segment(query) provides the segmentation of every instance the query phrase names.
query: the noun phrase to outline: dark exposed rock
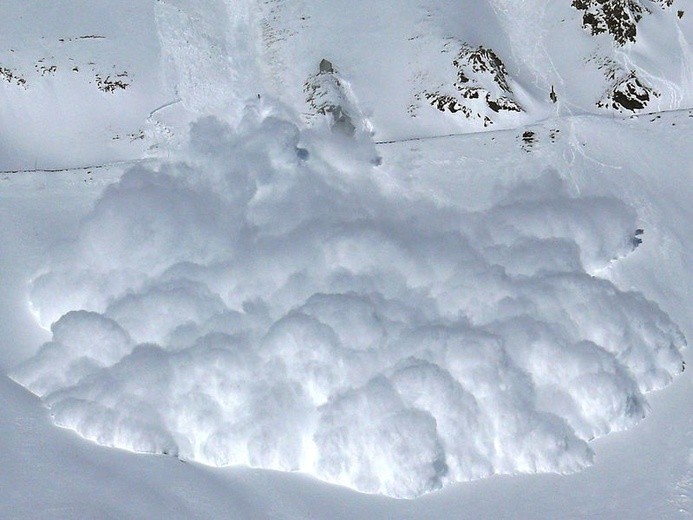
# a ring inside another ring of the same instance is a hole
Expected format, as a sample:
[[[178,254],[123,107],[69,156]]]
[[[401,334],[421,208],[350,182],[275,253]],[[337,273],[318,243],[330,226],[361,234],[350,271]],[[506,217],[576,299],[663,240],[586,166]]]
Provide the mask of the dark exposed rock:
[[[423,96],[435,107],[441,111],[448,111],[452,113],[462,112],[469,117],[471,116],[471,111],[468,107],[461,105],[455,97],[437,93],[427,93]]]
[[[459,53],[453,61],[453,65],[457,68],[458,72],[457,82],[463,84],[468,82],[469,68],[474,74],[484,73],[488,73],[492,75],[495,83],[503,90],[507,92],[511,92],[507,79],[507,71],[502,61],[493,50],[480,46],[477,48],[473,48],[467,45],[463,45]]]
[[[490,93],[486,93],[486,101],[489,107],[492,110],[497,113],[503,111],[508,111],[521,112],[522,110],[518,104],[514,101],[506,97],[500,97],[496,99],[492,99]]]
[[[536,133],[532,131],[524,131],[521,137],[521,146],[523,150],[529,153],[532,149],[536,141]]]
[[[483,105],[494,113],[509,112],[523,112],[522,108],[512,97],[512,91],[507,76],[507,71],[502,61],[494,51],[483,46],[475,47],[463,44],[456,53],[452,61],[455,71],[455,80],[452,85],[453,89],[447,89],[443,86],[435,92],[425,92],[423,95],[430,104],[442,112],[459,113],[470,119],[476,118],[483,121],[484,128],[494,123],[485,111]]]
[[[113,80],[110,75],[105,77],[98,74],[95,76],[97,88],[102,91],[109,93],[113,93],[118,90],[124,90],[129,87],[130,83],[125,82],[123,78],[127,78],[128,76],[127,72],[119,73]]]
[[[468,88],[460,89],[460,91],[463,97],[467,99],[477,99],[480,97],[480,93],[484,90],[478,87],[470,87]]]
[[[0,66],[0,78],[5,79],[9,83],[13,83],[18,86],[22,86],[22,87],[26,88],[26,79],[25,79],[17,73],[8,68]]]
[[[607,33],[611,35],[617,44],[623,45],[629,42],[635,42],[637,35],[637,26],[644,15],[650,13],[649,5],[656,4],[663,8],[671,6],[674,0],[616,0],[572,0],[572,7],[584,12],[582,22],[584,28],[590,31],[592,35]]]
[[[641,245],[643,241],[642,237],[644,233],[644,229],[638,228],[640,229],[636,229],[636,230],[631,238],[631,242],[633,249],[635,249],[640,245]]]
[[[627,75],[617,80],[604,96],[596,105],[601,108],[610,108],[620,112],[627,111],[635,112],[646,107],[653,97],[658,97],[659,93],[652,88],[643,83],[637,76],[635,71],[630,71]]]
[[[326,59],[322,59],[319,65],[319,72],[322,73],[334,73],[334,69],[332,63]]]
[[[40,74],[42,76],[55,74],[57,71],[57,66],[55,65],[45,65],[41,63],[38,63],[34,65],[36,72]]]

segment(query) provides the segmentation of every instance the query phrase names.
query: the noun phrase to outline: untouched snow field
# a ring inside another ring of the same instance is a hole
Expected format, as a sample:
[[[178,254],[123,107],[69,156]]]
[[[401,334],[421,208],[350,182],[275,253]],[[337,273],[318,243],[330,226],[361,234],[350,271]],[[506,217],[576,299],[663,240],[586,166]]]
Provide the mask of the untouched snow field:
[[[168,2],[120,5],[107,24],[96,8],[74,1],[68,10],[8,7],[2,44],[13,56],[0,63],[3,130],[0,190],[3,295],[2,362],[10,377],[40,397],[45,407],[8,379],[2,380],[5,484],[0,506],[11,517],[29,517],[38,507],[50,517],[115,516],[361,517],[673,518],[690,516],[693,464],[690,375],[684,371],[692,320],[692,130],[689,19],[667,3],[646,2],[627,27],[593,26],[603,13],[583,18],[578,5],[559,9],[532,1],[532,18],[501,1],[484,2],[457,20],[450,6],[403,2],[394,25],[391,11],[355,6],[337,21],[333,10],[301,2]],[[101,445],[167,456],[147,457],[94,446],[49,423],[47,419]],[[522,34],[529,29],[540,31],[534,46]],[[56,106],[76,121],[46,114]],[[86,63],[89,77],[75,79]],[[21,489],[41,489],[34,498]],[[136,14],[133,30],[123,25]]]

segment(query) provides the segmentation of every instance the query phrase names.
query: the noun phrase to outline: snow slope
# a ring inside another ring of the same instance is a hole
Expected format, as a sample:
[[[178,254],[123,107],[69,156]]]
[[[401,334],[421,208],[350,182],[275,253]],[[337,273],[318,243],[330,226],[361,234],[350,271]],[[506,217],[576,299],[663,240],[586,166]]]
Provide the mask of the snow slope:
[[[615,90],[624,90],[623,82],[634,83],[628,74],[633,73],[653,94],[639,109],[653,111],[691,106],[690,17],[677,18],[676,11],[685,7],[681,2],[667,7],[663,2],[634,2],[648,11],[636,25],[636,36],[622,44],[608,32],[594,36],[589,28],[583,29],[583,13],[566,2],[488,0],[461,5],[457,2],[404,1],[398,2],[396,12],[388,3],[356,2],[264,2],[263,39],[269,78],[273,78],[274,92],[296,107],[303,105],[302,84],[315,73],[321,57],[332,61],[347,87],[360,102],[381,139],[514,127],[558,114],[630,111],[619,103],[598,108]],[[604,6],[622,5],[627,2],[613,1]],[[552,88],[557,96],[555,105],[550,98]]]
[[[541,5],[518,13],[502,3],[482,4],[461,16],[449,6],[401,5],[398,24],[386,24],[392,10],[355,5],[346,18],[337,4],[319,8],[299,2],[149,3],[142,20],[148,53],[138,65],[149,86],[142,97],[120,76],[97,73],[76,90],[96,89],[79,106],[95,126],[71,153],[94,162],[128,159],[144,152],[159,159],[137,166],[104,191],[79,225],[58,233],[68,240],[50,247],[43,266],[33,261],[30,304],[40,323],[51,328],[53,338],[38,351],[20,346],[9,351],[10,362],[33,355],[11,371],[12,377],[45,399],[56,422],[102,444],[223,466],[239,464],[304,472],[366,492],[409,498],[461,481],[506,473],[573,472],[593,463],[592,439],[633,426],[651,410],[644,394],[667,385],[683,368],[681,353],[690,320],[686,203],[690,198],[690,112],[609,121],[598,112],[686,107],[690,88],[686,21],[670,5],[641,15],[635,32],[594,35],[576,5],[561,11]],[[16,81],[23,62],[17,59],[4,91],[12,107],[37,106],[37,121],[56,103],[41,91],[17,98],[28,82]],[[140,119],[144,129],[117,151],[106,139],[113,123],[129,125]],[[8,164],[30,157],[22,148],[40,138],[35,130],[6,139]],[[90,33],[77,37],[82,54],[94,40],[110,39],[131,60],[127,38]],[[35,72],[50,82],[62,106],[70,90],[37,60]],[[570,36],[545,50],[557,19],[572,21]],[[127,111],[93,110],[116,93]],[[481,136],[424,137],[506,127],[510,130]],[[590,62],[606,79],[568,76]],[[56,166],[66,159],[64,142],[42,157]],[[9,331],[26,344],[17,322],[27,318],[15,309]],[[663,487],[686,486],[686,465]],[[541,89],[556,81],[555,98],[542,99]],[[541,47],[523,41],[538,26]],[[562,60],[546,72],[555,51]],[[683,432],[678,449],[690,450]]]
[[[693,82],[690,47],[693,23],[683,0],[612,0],[600,8],[587,1],[566,2],[485,0],[461,7],[458,2],[400,1],[395,9],[386,3],[228,0],[120,2],[116,5],[75,0],[47,7],[43,1],[27,0],[20,3],[3,0],[0,30],[0,107],[2,170],[79,166],[139,157],[145,149],[157,150],[186,142],[187,124],[201,114],[211,113],[237,123],[246,97],[269,93],[299,113],[308,124],[319,124],[326,100],[316,100],[315,87],[333,103],[341,104],[357,126],[383,140],[515,127],[563,114],[650,112],[690,107]],[[85,144],[78,163],[64,152],[75,140]],[[319,77],[319,61],[331,60],[334,73]],[[609,27],[609,16],[621,21]],[[338,83],[331,91],[324,83]]]
[[[109,161],[137,158],[156,140],[156,127],[148,119],[150,112],[175,99],[175,90],[161,80],[161,56],[152,2],[120,2],[116,3],[80,1],[48,4],[40,1],[17,2],[4,0],[0,4],[0,67],[7,73],[0,80],[0,170],[88,166]],[[74,155],[74,143],[80,143],[79,158]]]

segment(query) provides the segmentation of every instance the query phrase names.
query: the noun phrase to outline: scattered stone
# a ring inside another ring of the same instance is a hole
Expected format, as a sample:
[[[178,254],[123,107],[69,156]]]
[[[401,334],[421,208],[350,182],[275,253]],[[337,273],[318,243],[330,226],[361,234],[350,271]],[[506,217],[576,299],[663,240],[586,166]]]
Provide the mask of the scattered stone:
[[[52,65],[48,66],[43,64],[43,60],[39,60],[39,61],[34,67],[37,73],[38,73],[42,76],[50,75],[54,75],[57,71],[57,65]]]
[[[521,142],[521,147],[524,151],[530,153],[536,141],[536,133],[532,131],[526,131],[522,134],[521,138],[522,144]]]
[[[633,236],[631,239],[631,243],[634,249],[641,245],[643,241],[641,237],[643,236],[644,232],[644,230],[639,228],[635,231]]]
[[[122,72],[115,77],[118,79],[111,79],[110,75],[104,78],[99,74],[95,75],[97,87],[101,91],[109,93],[113,93],[118,90],[124,90],[131,85],[127,83],[122,79],[118,78],[127,78],[128,76],[127,72]]]
[[[4,79],[9,83],[13,83],[18,86],[25,88],[27,83],[25,79],[17,73],[8,68],[0,66],[0,78]]]

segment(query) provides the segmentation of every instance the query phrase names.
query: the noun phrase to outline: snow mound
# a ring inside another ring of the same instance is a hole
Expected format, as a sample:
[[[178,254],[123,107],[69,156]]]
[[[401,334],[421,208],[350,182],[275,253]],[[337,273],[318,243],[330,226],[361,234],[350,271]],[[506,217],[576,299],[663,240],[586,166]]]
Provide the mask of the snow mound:
[[[557,174],[548,172],[536,182],[508,185],[502,201],[483,211],[469,212],[404,193],[392,184],[386,165],[376,167],[375,152],[366,135],[322,134],[300,129],[265,99],[249,103],[236,129],[211,117],[196,121],[184,161],[167,163],[156,170],[135,167],[104,192],[73,242],[55,248],[49,268],[33,281],[31,302],[41,322],[52,327],[53,339],[13,372],[12,377],[42,397],[51,409],[55,422],[101,444],[143,452],[166,453],[216,466],[238,465],[301,471],[366,492],[411,498],[455,482],[517,472],[575,472],[592,462],[589,439],[631,426],[643,418],[648,408],[643,393],[666,386],[682,368],[683,335],[662,310],[639,294],[622,291],[591,273],[634,250],[637,214],[615,198],[571,197]]]

